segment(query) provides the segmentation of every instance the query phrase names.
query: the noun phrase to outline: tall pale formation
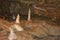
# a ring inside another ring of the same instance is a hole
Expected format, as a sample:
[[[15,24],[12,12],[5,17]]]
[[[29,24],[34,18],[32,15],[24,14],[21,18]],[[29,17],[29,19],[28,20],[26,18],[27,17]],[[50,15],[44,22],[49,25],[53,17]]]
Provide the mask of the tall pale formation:
[[[16,23],[20,23],[19,19],[20,19],[19,13],[16,18]]]
[[[28,21],[32,20],[31,19],[31,15],[30,17],[31,14],[31,11],[29,7],[28,14]]]

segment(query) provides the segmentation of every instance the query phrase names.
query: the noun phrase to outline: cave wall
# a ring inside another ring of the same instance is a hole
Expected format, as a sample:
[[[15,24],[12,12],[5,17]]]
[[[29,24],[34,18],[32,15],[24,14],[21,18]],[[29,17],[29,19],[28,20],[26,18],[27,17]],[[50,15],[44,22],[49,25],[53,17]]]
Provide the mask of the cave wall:
[[[60,19],[60,0],[4,0],[0,1],[1,6],[0,4],[0,15],[7,17],[5,18],[9,18],[14,19],[12,17],[17,15],[18,14],[23,15],[27,15],[28,14],[28,10],[30,7],[31,11],[31,15],[36,15],[40,16],[49,17],[53,20],[54,20],[58,19],[56,20]]]

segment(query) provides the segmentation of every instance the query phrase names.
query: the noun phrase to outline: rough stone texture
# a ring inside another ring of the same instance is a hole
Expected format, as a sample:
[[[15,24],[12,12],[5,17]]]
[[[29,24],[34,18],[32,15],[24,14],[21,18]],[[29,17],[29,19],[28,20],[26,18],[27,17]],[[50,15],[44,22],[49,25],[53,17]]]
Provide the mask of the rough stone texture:
[[[11,17],[15,16],[15,18],[17,14],[20,14],[21,16],[24,20],[21,20],[21,24],[20,22],[21,26],[25,29],[24,30],[23,32],[16,32],[17,36],[18,36],[17,40],[60,40],[60,0],[1,0],[0,3],[0,18],[8,20],[12,21],[10,20],[14,19]],[[3,20],[0,19],[0,29],[1,27],[0,32],[0,40],[8,40],[8,38],[9,32],[7,32],[8,28],[13,24],[14,24],[14,20],[13,22],[10,22]],[[31,18],[32,16],[31,20],[33,21],[29,22],[25,21],[25,19],[27,19],[28,10],[30,7],[31,11]],[[27,18],[24,18],[25,17]]]
[[[26,21],[21,21],[21,26],[24,28],[24,31],[20,32],[19,31],[15,31],[15,32],[18,38],[17,38],[17,40],[60,40],[60,26],[57,25],[51,25],[51,24],[49,24],[45,20],[41,20],[39,21],[39,20],[35,20],[33,21],[33,20],[30,23],[26,23]],[[3,24],[3,25],[0,25],[2,27],[2,29],[0,33],[1,33],[1,36],[0,37],[3,37],[1,39],[5,40],[6,37],[6,40],[8,40],[9,31],[7,31],[9,27],[8,26],[11,24],[7,23],[7,21],[5,21],[1,23],[0,24]],[[8,27],[8,28],[6,28],[3,25],[6,25],[6,27]],[[6,24],[3,23],[6,22]],[[30,26],[29,28],[28,26]],[[10,23],[13,24],[10,22]],[[2,20],[3,21],[3,20]],[[14,23],[14,22],[13,23]],[[26,23],[26,24],[25,23]],[[7,25],[8,24],[8,25]],[[4,28],[5,28],[5,29]],[[7,29],[7,30],[6,30]],[[5,30],[5,31],[4,31]],[[4,36],[5,35],[5,36]]]
[[[29,8],[31,8],[32,12],[32,14],[38,14],[39,15],[40,14],[44,16],[57,17],[59,17],[60,13],[59,15],[60,7],[60,1],[58,0],[18,0],[20,1],[16,0],[7,0],[9,1],[6,0],[4,2],[3,0],[1,4],[2,6],[3,12],[9,14],[11,13],[11,9],[14,15],[15,12],[15,14],[18,13],[25,15],[27,15],[28,9]],[[37,8],[34,7],[34,5],[37,7]],[[36,9],[38,8],[39,8],[41,9]],[[12,6],[13,4],[14,6]],[[22,2],[21,3],[21,1],[22,1]],[[27,3],[26,4],[26,2],[27,2]],[[30,2],[32,3],[29,3]],[[12,4],[12,5],[11,6],[11,4]],[[17,5],[17,4],[18,4],[19,5]],[[12,9],[12,8],[13,8],[14,9]],[[42,11],[42,9],[43,9],[43,10]],[[18,12],[18,10],[19,10],[19,11]],[[16,4],[16,5],[15,5],[15,4]]]

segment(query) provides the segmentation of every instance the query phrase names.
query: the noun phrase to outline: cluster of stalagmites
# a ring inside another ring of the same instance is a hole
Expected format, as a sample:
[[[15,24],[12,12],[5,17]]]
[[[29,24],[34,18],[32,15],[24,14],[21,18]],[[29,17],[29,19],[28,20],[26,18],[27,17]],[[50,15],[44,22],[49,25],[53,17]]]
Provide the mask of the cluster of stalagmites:
[[[60,33],[59,30],[60,30],[60,27],[59,26],[49,25],[49,24],[47,24],[47,22],[43,20],[37,21],[37,20],[31,20],[31,17],[30,16],[31,14],[30,13],[31,11],[30,11],[30,8],[28,12],[28,21],[25,23],[24,27],[23,26],[21,26],[21,21],[19,21],[19,15],[17,16],[15,23],[12,24],[10,27],[8,27],[9,33],[8,34],[5,32],[6,34],[4,34],[5,36],[3,36],[3,33],[1,35],[2,35],[2,37],[8,36],[6,37],[6,40],[59,40],[60,39]],[[2,32],[4,32],[3,30]],[[7,25],[8,26],[8,25]],[[1,38],[1,37],[0,38]],[[4,40],[5,40],[5,39]]]

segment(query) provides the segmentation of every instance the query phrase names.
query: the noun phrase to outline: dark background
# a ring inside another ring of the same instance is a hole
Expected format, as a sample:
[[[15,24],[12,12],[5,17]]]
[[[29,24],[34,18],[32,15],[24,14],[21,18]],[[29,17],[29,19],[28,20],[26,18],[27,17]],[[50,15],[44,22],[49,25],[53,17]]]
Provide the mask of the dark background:
[[[10,21],[14,21],[15,19],[13,19],[14,16],[16,17],[17,14],[20,14],[21,17],[21,19],[25,19],[26,20],[27,19],[27,14],[28,14],[29,7],[31,9],[31,17],[33,19],[34,18],[36,19],[36,18],[39,18],[39,19],[44,19],[44,20],[46,19],[46,20],[49,20],[53,22],[60,23],[59,19],[60,20],[60,0],[0,0],[0,18]],[[33,7],[36,6],[37,8]],[[37,9],[38,8],[38,9]],[[40,8],[40,9],[39,9]]]

